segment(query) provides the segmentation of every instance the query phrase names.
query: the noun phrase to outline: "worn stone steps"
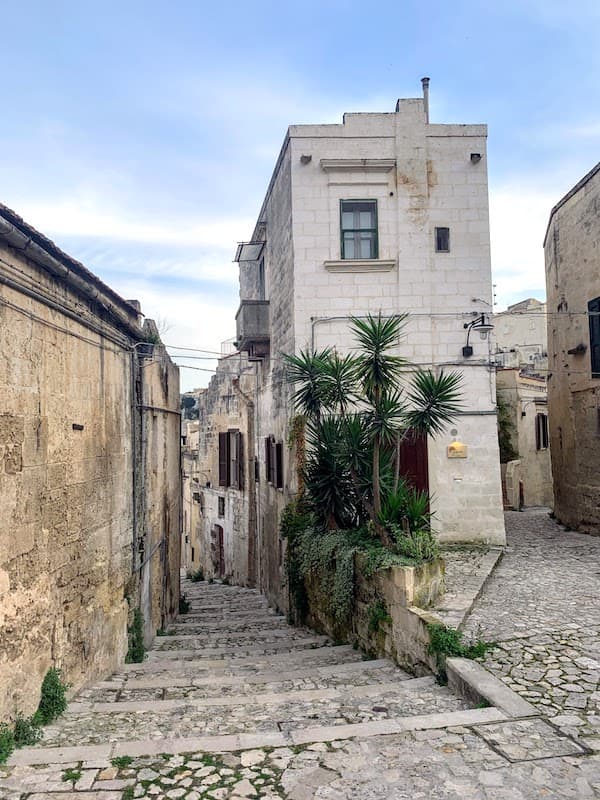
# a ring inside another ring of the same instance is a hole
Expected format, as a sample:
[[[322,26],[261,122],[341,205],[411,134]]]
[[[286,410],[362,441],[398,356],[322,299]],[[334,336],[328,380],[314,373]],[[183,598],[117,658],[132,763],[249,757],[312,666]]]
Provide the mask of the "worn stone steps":
[[[410,684],[411,678],[407,673],[397,669],[386,660],[353,662],[323,667],[297,669],[285,672],[267,671],[254,674],[198,677],[182,676],[154,676],[144,679],[139,679],[103,682],[79,694],[78,701],[86,703],[111,703],[116,704],[138,700],[167,700],[186,697],[191,699],[223,696],[227,694],[252,695],[268,692],[286,692],[304,689],[326,689],[344,686],[357,686],[405,681]]]
[[[432,712],[441,713],[465,710],[467,705],[430,679],[426,678],[384,685],[346,686],[330,689],[267,693],[260,695],[219,697],[191,700],[136,701],[128,703],[86,705],[76,703],[56,724],[45,729],[41,746],[64,746],[74,742],[96,744],[105,741],[123,741],[142,738],[145,734],[152,739],[166,736],[175,730],[178,736],[221,735],[244,732],[265,732],[290,731],[313,725],[335,726],[398,718]]]
[[[172,643],[163,643],[148,654],[148,660],[158,660],[164,658],[193,658],[197,659],[208,658],[241,658],[252,655],[256,656],[273,654],[277,652],[310,649],[327,646],[327,637],[302,637],[292,640],[278,641],[274,639],[264,641],[257,645],[249,643],[241,643],[236,646],[224,647],[207,646],[204,642],[184,637]]]

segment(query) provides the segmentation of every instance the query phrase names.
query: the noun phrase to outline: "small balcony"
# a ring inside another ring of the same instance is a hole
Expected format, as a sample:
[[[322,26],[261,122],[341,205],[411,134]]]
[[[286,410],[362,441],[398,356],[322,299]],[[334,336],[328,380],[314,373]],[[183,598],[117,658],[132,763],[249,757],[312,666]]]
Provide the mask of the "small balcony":
[[[237,345],[238,349],[246,351],[252,356],[263,357],[269,353],[270,333],[269,300],[242,300],[236,316],[236,323]]]

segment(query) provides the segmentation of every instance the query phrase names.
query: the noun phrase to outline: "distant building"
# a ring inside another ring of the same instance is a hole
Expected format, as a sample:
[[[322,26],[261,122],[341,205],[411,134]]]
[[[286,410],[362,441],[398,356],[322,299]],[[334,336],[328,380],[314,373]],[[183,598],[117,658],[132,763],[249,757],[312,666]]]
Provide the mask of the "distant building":
[[[545,372],[547,368],[547,341],[546,304],[533,298],[529,298],[507,307],[506,311],[494,314],[495,361],[499,367],[525,367],[534,372]]]
[[[237,347],[247,355],[245,362],[223,359],[205,402],[214,465],[219,451],[222,470],[234,451],[231,437],[237,430],[243,438],[243,481],[220,486],[226,505],[222,521],[225,571],[238,568],[279,606],[285,606],[285,544],[278,533],[281,513],[297,489],[294,448],[290,449],[290,430],[294,412],[282,354],[332,346],[345,353],[352,346],[351,315],[412,313],[399,353],[432,370],[457,369],[463,374],[463,410],[439,439],[418,439],[403,460],[417,486],[431,491],[435,527],[443,541],[501,543],[505,541],[496,425],[495,374],[485,330],[477,331],[491,302],[486,146],[487,126],[430,124],[426,98],[399,100],[395,113],[345,113],[342,125],[294,125],[288,130],[250,241],[239,246],[236,258],[240,267],[240,305],[237,316]],[[242,501],[247,521],[244,531],[234,532],[226,506],[235,497]],[[466,458],[450,458],[449,445],[458,440],[466,445]],[[215,562],[213,548],[202,557]],[[215,465],[211,469],[211,494],[214,490]]]
[[[142,325],[139,304],[123,299],[85,268],[5,206],[0,208],[0,721],[32,713],[37,706],[42,679],[49,667],[58,667],[74,690],[117,669],[123,662],[128,645],[127,626],[135,607],[142,610],[146,643],[178,613],[180,524],[179,372],[159,342],[158,331],[150,319]]]
[[[545,254],[548,312],[548,344],[549,364],[548,391],[552,463],[556,515],[561,522],[584,532],[600,533],[600,162],[562,198],[552,210],[544,242]]]

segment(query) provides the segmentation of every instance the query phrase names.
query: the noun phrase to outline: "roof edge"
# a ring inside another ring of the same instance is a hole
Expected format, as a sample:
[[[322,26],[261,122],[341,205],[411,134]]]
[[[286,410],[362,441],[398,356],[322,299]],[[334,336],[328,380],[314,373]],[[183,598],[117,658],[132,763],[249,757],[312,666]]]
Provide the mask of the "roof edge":
[[[565,194],[551,210],[543,242],[543,246],[545,246],[553,216],[558,210],[582,188],[594,175],[600,171],[600,162],[598,162],[588,173]]]

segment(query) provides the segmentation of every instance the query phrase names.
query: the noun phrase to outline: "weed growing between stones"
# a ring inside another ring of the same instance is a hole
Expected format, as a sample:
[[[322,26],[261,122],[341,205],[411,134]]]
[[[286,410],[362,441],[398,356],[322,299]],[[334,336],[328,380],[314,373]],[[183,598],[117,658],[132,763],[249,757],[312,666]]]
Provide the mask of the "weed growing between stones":
[[[40,724],[47,724],[53,721],[66,710],[67,705],[66,692],[70,686],[62,681],[60,670],[54,668],[50,668],[44,678],[41,688],[41,697],[37,712],[34,717],[38,719]]]
[[[191,570],[186,573],[186,578],[192,582],[200,582],[204,580],[204,574],[202,568],[198,568],[196,571]]]
[[[122,795],[121,796],[121,800],[134,800],[134,787],[132,786],[127,786],[123,791]]]
[[[71,782],[74,789],[76,782],[81,778],[82,774],[81,770],[77,769],[68,768],[63,771],[61,778],[63,782]]]
[[[447,657],[460,657],[470,659],[483,658],[487,651],[495,647],[496,643],[476,639],[466,644],[462,631],[440,624],[428,624],[428,630],[430,641],[428,649],[429,654],[435,656],[438,669],[438,673],[442,680],[446,680],[445,661]]]
[[[179,613],[184,615],[188,613],[190,608],[190,603],[186,598],[185,594],[181,594],[179,600]]]
[[[0,723],[0,764],[5,763],[12,753],[15,748],[14,731],[5,723]]]
[[[129,756],[118,756],[111,759],[111,765],[119,769],[123,768],[127,768],[135,760]]]
[[[143,662],[145,654],[145,649],[143,635],[143,616],[140,609],[134,609],[133,614],[133,620],[131,626],[128,627],[128,651],[125,660],[126,663],[139,663]]]
[[[53,721],[64,712],[67,706],[66,692],[70,686],[62,681],[59,669],[51,668],[46,674],[42,683],[40,701],[37,711],[30,717],[17,716],[12,728],[5,723],[0,724],[0,764],[4,763],[15,749],[35,744],[41,737],[41,727]]]

